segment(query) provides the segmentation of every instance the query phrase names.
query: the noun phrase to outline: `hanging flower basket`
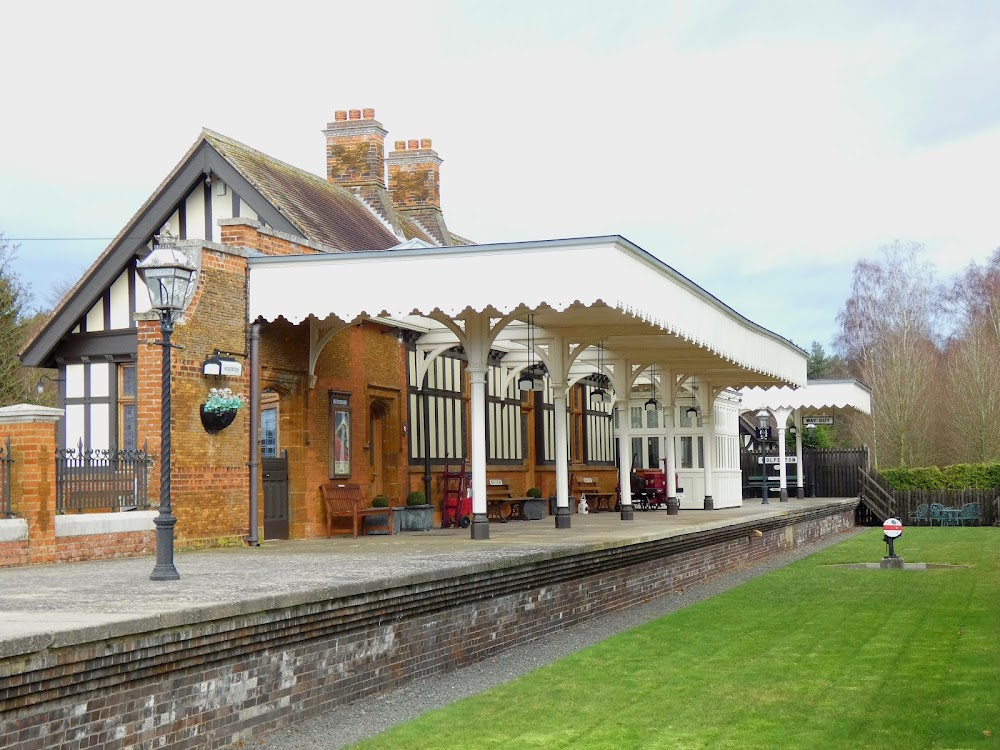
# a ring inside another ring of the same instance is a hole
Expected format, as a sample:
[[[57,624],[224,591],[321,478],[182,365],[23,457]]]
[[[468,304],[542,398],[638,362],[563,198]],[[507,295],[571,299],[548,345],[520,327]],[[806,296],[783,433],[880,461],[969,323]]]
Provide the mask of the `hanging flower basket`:
[[[209,434],[215,434],[229,426],[234,421],[237,414],[236,410],[217,412],[207,411],[205,405],[201,405],[200,410],[201,421],[204,428]]]
[[[205,430],[211,434],[214,434],[229,426],[234,420],[238,409],[244,404],[246,399],[242,395],[236,394],[229,388],[214,388],[209,390],[209,396],[206,402],[200,408],[201,421]]]

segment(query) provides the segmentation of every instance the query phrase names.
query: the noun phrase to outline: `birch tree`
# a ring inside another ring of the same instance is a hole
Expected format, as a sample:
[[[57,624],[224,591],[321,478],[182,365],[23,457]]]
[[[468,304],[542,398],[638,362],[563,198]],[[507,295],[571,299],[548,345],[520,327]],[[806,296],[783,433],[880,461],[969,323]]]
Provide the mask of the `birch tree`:
[[[881,248],[877,260],[861,260],[855,266],[851,294],[838,318],[839,331],[835,345],[849,372],[871,388],[873,397],[873,418],[854,425],[864,443],[871,449],[875,464],[886,467],[928,465],[936,461],[940,389],[937,379],[939,360],[940,287],[933,266],[924,259],[922,245],[897,242]]]
[[[1000,459],[1000,330],[1000,250],[996,250],[984,267],[973,263],[952,283],[947,299],[949,312],[954,322],[954,331],[945,352],[950,435],[948,460],[959,462],[986,462]]]

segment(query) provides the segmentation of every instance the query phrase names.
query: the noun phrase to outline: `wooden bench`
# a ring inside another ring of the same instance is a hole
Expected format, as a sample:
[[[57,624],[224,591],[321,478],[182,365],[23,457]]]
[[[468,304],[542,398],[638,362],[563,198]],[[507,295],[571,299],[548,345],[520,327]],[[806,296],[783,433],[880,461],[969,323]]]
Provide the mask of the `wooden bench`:
[[[487,500],[487,518],[491,521],[500,521],[505,523],[511,520],[528,520],[524,514],[524,502],[531,498],[514,498],[508,484],[505,480],[497,478],[488,478],[486,490]]]
[[[393,531],[392,516],[392,509],[388,507],[369,507],[365,505],[359,485],[328,482],[323,484],[321,488],[327,511],[327,537],[332,536],[332,522],[334,518],[351,518],[353,538],[357,538],[359,534],[359,529],[364,532],[366,519],[381,516],[386,517],[388,533],[391,535]]]
[[[591,477],[575,477],[571,494],[587,496],[588,512],[613,511],[615,504],[615,492],[602,492],[595,478]]]

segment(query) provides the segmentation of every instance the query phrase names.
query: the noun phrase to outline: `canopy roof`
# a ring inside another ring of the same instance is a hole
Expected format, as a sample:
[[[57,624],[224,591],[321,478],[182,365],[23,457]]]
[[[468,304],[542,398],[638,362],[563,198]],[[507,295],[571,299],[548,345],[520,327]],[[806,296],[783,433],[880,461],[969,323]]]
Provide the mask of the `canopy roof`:
[[[282,318],[297,324],[311,317],[316,321],[349,323],[362,317],[389,317],[429,336],[445,333],[451,320],[461,326],[463,316],[474,311],[513,323],[531,314],[538,342],[551,335],[586,347],[603,340],[606,359],[621,358],[633,364],[664,363],[677,373],[693,374],[723,385],[805,384],[806,353],[792,343],[743,317],[670,267],[619,235],[603,237],[446,248],[401,248],[378,252],[250,258],[249,319],[271,321]]]
[[[747,388],[742,391],[742,406],[744,410],[757,410],[762,408],[774,410],[779,408],[800,409],[804,411],[812,411],[830,408],[849,408],[865,414],[871,414],[871,392],[867,387],[855,379],[839,380],[827,380],[809,380],[805,387],[797,388],[783,387],[764,389],[755,387]]]

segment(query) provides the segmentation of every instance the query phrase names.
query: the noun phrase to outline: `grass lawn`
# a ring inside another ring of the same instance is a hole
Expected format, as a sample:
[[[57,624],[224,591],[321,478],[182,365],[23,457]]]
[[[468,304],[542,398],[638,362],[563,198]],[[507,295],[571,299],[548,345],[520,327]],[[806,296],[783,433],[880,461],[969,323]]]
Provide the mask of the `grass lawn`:
[[[906,561],[970,565],[968,569],[913,571],[864,570],[827,567],[835,563],[876,562],[884,553],[880,529],[874,529],[743,586],[613,638],[489,692],[430,713],[356,746],[360,748],[485,748],[670,748],[863,749],[990,748],[1000,747],[1000,528],[907,528],[895,549]]]

